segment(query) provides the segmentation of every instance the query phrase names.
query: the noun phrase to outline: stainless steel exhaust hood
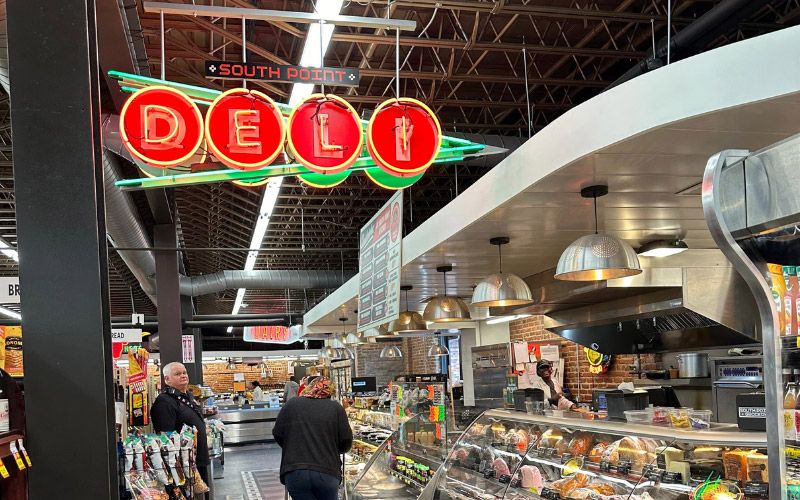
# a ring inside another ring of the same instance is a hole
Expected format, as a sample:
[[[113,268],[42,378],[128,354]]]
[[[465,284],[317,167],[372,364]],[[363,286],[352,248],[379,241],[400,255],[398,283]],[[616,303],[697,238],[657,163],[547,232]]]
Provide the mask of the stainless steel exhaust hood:
[[[757,329],[755,302],[743,280],[718,250],[691,250],[671,257],[642,259],[643,273],[633,277],[594,283],[568,283],[553,279],[552,269],[526,279],[537,301],[536,305],[514,311],[545,314],[544,328],[568,339],[607,354],[656,352],[759,343],[760,333]]]

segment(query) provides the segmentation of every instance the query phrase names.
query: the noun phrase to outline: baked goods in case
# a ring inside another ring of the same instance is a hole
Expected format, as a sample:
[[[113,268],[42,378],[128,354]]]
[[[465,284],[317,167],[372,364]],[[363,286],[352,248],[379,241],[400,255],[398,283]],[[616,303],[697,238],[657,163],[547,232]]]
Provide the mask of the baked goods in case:
[[[559,442],[563,441],[563,436],[561,430],[557,428],[549,428],[543,433],[538,441],[537,446],[538,449],[551,448],[556,448]]]
[[[747,468],[747,476],[749,481],[759,481],[768,482],[769,474],[767,455],[755,452],[746,456]]]

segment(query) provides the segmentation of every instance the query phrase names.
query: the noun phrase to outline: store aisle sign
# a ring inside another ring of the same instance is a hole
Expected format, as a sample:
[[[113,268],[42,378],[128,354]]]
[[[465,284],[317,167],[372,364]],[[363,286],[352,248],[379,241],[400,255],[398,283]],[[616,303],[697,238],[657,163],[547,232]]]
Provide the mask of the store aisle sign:
[[[111,335],[112,343],[142,343],[143,329],[127,328],[112,328]]]
[[[354,68],[308,68],[300,66],[263,63],[216,61],[205,61],[205,74],[207,78],[236,79],[297,83],[320,84],[331,86],[348,86],[353,87],[359,85],[360,75],[359,70]]]
[[[244,333],[243,340],[247,342],[283,344],[290,344],[300,340],[300,329],[293,329],[283,326],[252,326],[244,328]]]
[[[339,174],[350,168],[361,155],[364,145],[375,164],[389,177],[404,178],[419,176],[435,161],[442,143],[441,127],[435,114],[422,102],[410,98],[390,99],[381,104],[372,115],[365,132],[355,109],[344,99],[331,95],[314,94],[301,101],[286,119],[279,106],[266,95],[256,90],[239,88],[229,90],[217,96],[203,114],[196,101],[182,91],[163,85],[155,85],[140,89],[130,96],[123,107],[120,117],[120,132],[124,145],[136,159],[149,166],[163,169],[206,162],[207,152],[230,168],[240,170],[257,170],[270,165],[284,150],[314,174],[328,175]]]
[[[402,191],[398,191],[360,231],[359,280],[358,330],[362,331],[379,326],[397,318],[400,310],[400,294],[403,198]]]
[[[19,277],[0,277],[0,304],[9,304],[13,303],[16,304],[20,303],[20,292]]]

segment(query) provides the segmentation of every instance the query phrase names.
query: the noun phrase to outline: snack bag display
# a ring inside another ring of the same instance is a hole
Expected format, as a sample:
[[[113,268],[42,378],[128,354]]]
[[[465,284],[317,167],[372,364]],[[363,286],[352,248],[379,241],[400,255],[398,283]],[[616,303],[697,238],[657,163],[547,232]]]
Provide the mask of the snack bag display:
[[[796,266],[783,266],[782,270],[785,285],[784,304],[784,336],[791,336],[798,335],[798,319],[796,314],[799,294],[798,291],[798,280]]]
[[[5,365],[4,369],[11,377],[24,377],[23,360],[23,348],[22,331],[21,327],[15,326],[3,327],[5,336]]]
[[[786,290],[786,285],[784,280],[782,266],[778,264],[767,264],[768,269],[772,295],[775,308],[779,318],[779,333],[782,337],[786,335],[786,319],[784,309],[784,301]]]

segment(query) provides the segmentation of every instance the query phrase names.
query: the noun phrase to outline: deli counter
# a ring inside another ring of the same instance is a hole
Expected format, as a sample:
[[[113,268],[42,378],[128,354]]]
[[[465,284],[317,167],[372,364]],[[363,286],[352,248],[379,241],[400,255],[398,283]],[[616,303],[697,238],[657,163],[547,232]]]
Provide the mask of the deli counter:
[[[243,406],[228,406],[220,405],[217,418],[225,424],[225,444],[244,444],[270,441],[274,440],[272,433],[280,408],[271,408],[264,404],[255,404]]]
[[[469,426],[451,450],[444,464],[427,486],[420,499],[429,500],[500,499],[573,499],[590,498],[644,500],[703,498],[768,498],[767,433],[740,431],[736,425],[709,423],[709,429],[677,428],[661,425],[641,424],[595,419],[596,415],[576,413],[533,415],[511,410],[489,410]]]

